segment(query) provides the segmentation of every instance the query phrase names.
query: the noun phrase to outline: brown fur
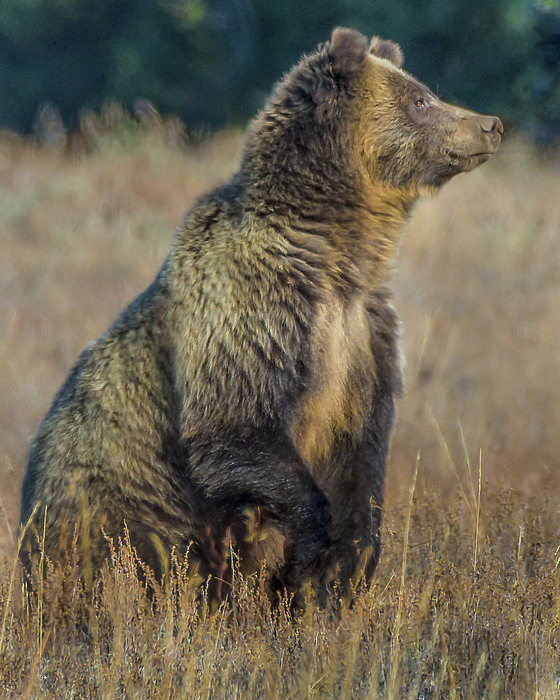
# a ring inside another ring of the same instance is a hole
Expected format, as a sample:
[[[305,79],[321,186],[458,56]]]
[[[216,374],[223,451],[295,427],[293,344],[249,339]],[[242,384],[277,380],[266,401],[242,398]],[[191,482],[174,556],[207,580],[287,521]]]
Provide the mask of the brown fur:
[[[46,507],[45,546],[52,556],[71,540],[75,525],[87,530],[83,539],[97,568],[108,552],[105,536],[119,536],[125,522],[140,557],[158,571],[162,548],[186,550],[192,540],[191,556],[205,574],[224,575],[224,555],[219,546],[227,531],[235,536],[245,571],[264,555],[274,562],[273,586],[297,586],[302,575],[327,581],[336,574],[345,586],[361,560],[370,578],[379,556],[379,532],[385,468],[394,415],[394,399],[401,391],[397,320],[388,287],[400,231],[421,191],[434,191],[456,173],[470,170],[496,150],[502,129],[499,121],[447,105],[400,68],[403,53],[393,43],[375,39],[370,43],[354,30],[336,29],[331,41],[300,62],[281,82],[249,132],[239,172],[228,185],[200,199],[180,224],[169,256],[156,279],[103,336],[84,351],[45,418],[32,445],[23,491],[22,524],[30,520],[40,534]],[[258,528],[246,524],[247,513],[254,513]],[[29,535],[26,548],[33,551],[36,540]]]

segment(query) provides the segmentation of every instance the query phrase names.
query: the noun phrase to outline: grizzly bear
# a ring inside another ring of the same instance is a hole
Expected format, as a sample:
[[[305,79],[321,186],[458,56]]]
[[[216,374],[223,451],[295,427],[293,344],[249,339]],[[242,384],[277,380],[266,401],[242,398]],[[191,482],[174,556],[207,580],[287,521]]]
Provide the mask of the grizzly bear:
[[[235,538],[242,567],[255,556],[255,547],[247,542],[246,518],[251,513],[282,542],[281,554],[270,564],[272,590],[297,589],[304,577],[327,585],[337,576],[343,589],[358,570],[369,581],[380,555],[379,535],[387,456],[402,381],[398,346],[399,324],[388,287],[401,230],[420,194],[436,191],[453,176],[474,169],[496,152],[502,131],[501,120],[448,105],[401,68],[403,57],[398,45],[375,37],[370,43],[356,30],[337,28],[329,41],[301,60],[279,84],[249,130],[239,170],[228,184],[199,199],[180,223],[169,254],[153,283],[128,307],[104,335],[84,350],[59,392],[33,440],[23,488],[21,522],[27,533],[22,555],[28,565],[39,545],[54,559],[73,546],[98,569],[109,552],[108,541],[127,531],[140,559],[161,574],[163,552],[188,551],[203,575],[223,576],[222,543],[227,532]]]

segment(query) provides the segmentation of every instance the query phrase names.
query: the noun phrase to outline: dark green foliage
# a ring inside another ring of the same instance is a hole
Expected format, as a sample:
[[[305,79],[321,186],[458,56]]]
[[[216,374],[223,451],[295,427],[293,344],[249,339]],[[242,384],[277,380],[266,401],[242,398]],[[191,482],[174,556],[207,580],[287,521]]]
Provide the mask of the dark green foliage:
[[[47,101],[59,108],[64,122],[73,128],[78,124],[80,108],[87,107],[98,111],[104,102],[117,100],[130,109],[138,98],[150,100],[161,113],[178,115],[192,128],[208,125],[214,128],[230,123],[242,124],[259,109],[273,82],[295,63],[301,54],[329,37],[333,26],[345,25],[400,42],[405,54],[405,68],[437,89],[446,100],[467,104],[475,110],[507,116],[515,126],[531,129],[535,136],[553,136],[560,128],[556,123],[560,109],[560,6],[558,0],[473,0],[468,3],[450,3],[444,0],[333,0],[329,3],[257,0],[13,0],[2,0],[0,7],[0,124],[24,132],[30,131],[39,106]]]
[[[246,32],[229,10],[227,1],[212,3],[212,9],[201,2],[185,2],[169,0],[68,0],[27,2],[24,13],[20,1],[6,0],[0,4],[0,125],[23,131],[30,131],[39,104],[49,101],[58,107],[65,123],[75,128],[83,106],[98,111],[104,102],[116,100],[130,107],[138,98],[152,101],[161,111],[180,115],[190,124],[203,122],[214,124],[229,118],[227,106],[223,104],[230,89],[231,76],[238,70],[244,52],[240,44]]]

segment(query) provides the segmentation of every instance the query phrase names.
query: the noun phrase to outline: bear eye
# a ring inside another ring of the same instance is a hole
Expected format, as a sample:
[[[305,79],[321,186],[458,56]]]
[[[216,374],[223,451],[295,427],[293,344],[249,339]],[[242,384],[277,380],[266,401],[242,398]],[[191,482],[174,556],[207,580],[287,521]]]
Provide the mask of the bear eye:
[[[420,98],[416,98],[414,102],[414,106],[417,108],[421,108],[426,107],[426,103],[423,97],[418,97]]]

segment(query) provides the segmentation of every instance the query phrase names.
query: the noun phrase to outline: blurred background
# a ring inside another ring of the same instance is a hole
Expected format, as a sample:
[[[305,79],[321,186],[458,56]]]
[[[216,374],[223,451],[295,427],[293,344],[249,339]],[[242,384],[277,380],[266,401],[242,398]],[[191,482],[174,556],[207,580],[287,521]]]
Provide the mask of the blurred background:
[[[537,140],[546,142],[560,134],[560,6],[558,0],[340,0],[318,1],[284,0],[275,3],[268,0],[2,0],[0,7],[0,126],[22,133],[41,132],[46,116],[60,115],[64,127],[75,131],[87,110],[99,112],[104,104],[117,101],[132,113],[139,100],[149,101],[161,114],[178,116],[191,131],[243,124],[260,108],[272,85],[302,54],[328,38],[334,25],[354,26],[369,36],[375,34],[398,41],[405,53],[405,67],[447,100],[466,104],[478,111],[496,113]]]

